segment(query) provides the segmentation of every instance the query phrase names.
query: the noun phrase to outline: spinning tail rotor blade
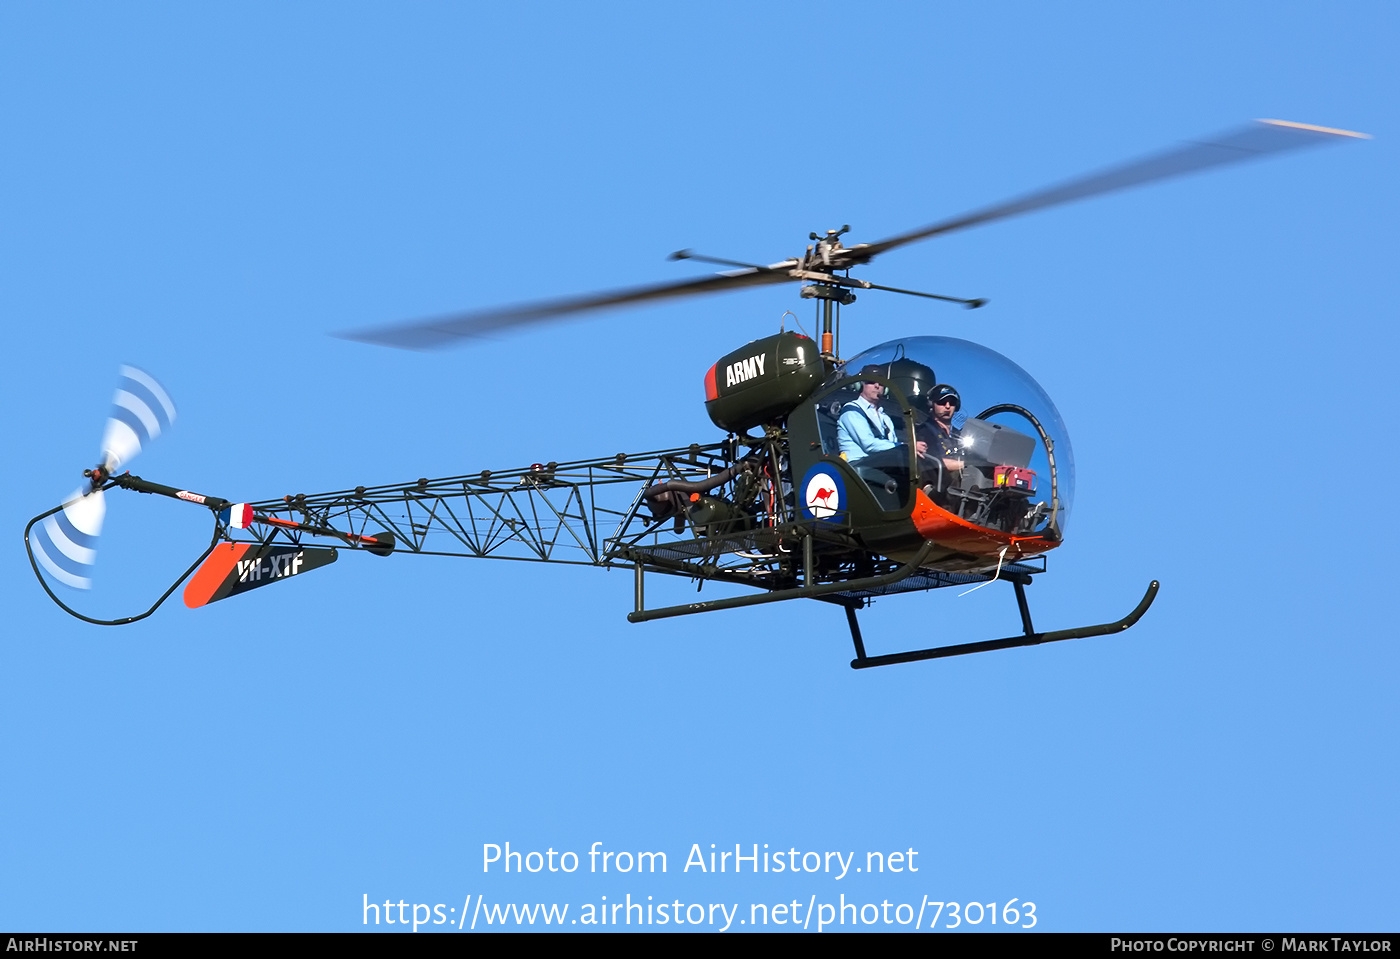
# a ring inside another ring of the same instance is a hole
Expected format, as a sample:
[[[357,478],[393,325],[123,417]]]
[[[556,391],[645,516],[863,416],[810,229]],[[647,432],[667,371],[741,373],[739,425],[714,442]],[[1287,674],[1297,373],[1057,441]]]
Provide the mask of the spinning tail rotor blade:
[[[108,473],[113,473],[136,457],[142,448],[168,428],[175,419],[176,410],[167,392],[153,377],[141,370],[128,366],[121,366],[121,379],[113,399],[113,409],[103,436],[101,463]]]
[[[870,244],[854,245],[849,251],[852,263],[865,262],[879,254],[910,242],[1055,205],[1155,181],[1308,146],[1351,139],[1370,139],[1366,134],[1281,120],[1260,120],[1249,125],[1207,140],[1195,142],[993,206]]]
[[[88,589],[92,586],[91,572],[96,556],[96,547],[105,516],[104,491],[79,488],[62,507],[39,523],[31,540],[35,557],[48,573],[61,583],[75,589]]]
[[[131,461],[142,449],[171,425],[177,413],[166,390],[148,373],[130,366],[121,366],[120,379],[102,441],[100,470],[94,470],[91,484],[79,489],[58,509],[39,522],[31,539],[35,560],[57,581],[75,589],[90,589],[97,545],[105,517],[105,495],[101,486],[106,478]]]

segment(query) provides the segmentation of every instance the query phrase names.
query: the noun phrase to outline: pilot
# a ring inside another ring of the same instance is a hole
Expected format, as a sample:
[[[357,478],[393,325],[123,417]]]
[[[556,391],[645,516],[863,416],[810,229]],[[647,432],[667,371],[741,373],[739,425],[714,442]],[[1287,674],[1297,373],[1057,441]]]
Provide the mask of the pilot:
[[[838,436],[839,450],[853,465],[873,453],[894,448],[899,445],[892,419],[880,408],[880,400],[884,392],[883,384],[873,381],[866,381],[861,384],[860,396],[844,405],[838,420]],[[919,455],[926,455],[926,444],[921,441],[915,444]]]
[[[942,471],[935,464],[930,473],[942,473],[942,482],[937,484],[941,491],[957,485],[964,465],[963,452],[959,439],[960,431],[952,426],[953,415],[961,408],[961,399],[957,390],[949,384],[938,384],[928,394],[930,419],[919,427],[915,434],[923,441],[920,445],[927,448],[927,457],[941,459]]]

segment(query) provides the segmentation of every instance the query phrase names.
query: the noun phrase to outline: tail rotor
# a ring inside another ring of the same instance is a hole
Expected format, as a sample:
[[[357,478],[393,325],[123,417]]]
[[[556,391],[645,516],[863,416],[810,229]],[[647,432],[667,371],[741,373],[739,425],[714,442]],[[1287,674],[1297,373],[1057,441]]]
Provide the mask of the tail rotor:
[[[135,458],[143,448],[169,428],[177,412],[166,390],[149,374],[134,367],[122,366],[112,409],[102,438],[100,466],[85,472],[90,482],[75,491],[63,504],[40,521],[30,540],[34,557],[50,576],[71,589],[90,589],[98,539],[104,522],[106,510],[104,489],[108,478]]]

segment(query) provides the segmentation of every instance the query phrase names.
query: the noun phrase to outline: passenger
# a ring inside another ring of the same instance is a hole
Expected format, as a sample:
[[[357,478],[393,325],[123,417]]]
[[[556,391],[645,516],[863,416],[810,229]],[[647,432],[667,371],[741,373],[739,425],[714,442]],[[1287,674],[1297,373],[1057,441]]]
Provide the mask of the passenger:
[[[852,465],[872,454],[899,446],[892,420],[879,406],[885,388],[880,382],[864,381],[857,399],[844,404],[838,422],[838,436],[839,450]],[[919,455],[926,455],[926,444],[922,441],[915,443]]]
[[[928,472],[931,483],[938,493],[959,485],[964,464],[962,448],[959,441],[960,431],[952,426],[953,415],[960,409],[961,399],[957,390],[949,384],[938,384],[928,395],[930,418],[916,430],[916,435],[925,442],[919,444],[927,449],[927,458],[941,460],[941,471],[938,465],[932,465]]]

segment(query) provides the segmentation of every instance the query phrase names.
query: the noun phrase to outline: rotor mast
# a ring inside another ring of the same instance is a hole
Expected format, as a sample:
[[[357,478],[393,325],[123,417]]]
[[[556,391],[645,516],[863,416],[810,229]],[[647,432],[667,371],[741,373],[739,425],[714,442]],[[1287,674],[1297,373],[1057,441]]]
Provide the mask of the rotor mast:
[[[839,306],[855,303],[856,295],[836,282],[840,278],[828,273],[823,279],[816,279],[823,274],[815,274],[812,282],[802,286],[798,294],[803,298],[822,300],[822,325],[820,345],[820,355],[830,367],[839,361],[836,351],[835,332],[839,325]],[[830,269],[833,253],[843,249],[839,237],[851,229],[847,224],[838,230],[828,230],[823,237],[814,231],[809,234],[809,239],[816,241],[815,246],[808,246],[801,268],[803,273],[809,273],[807,266],[816,265],[813,260],[819,260],[822,266]]]

